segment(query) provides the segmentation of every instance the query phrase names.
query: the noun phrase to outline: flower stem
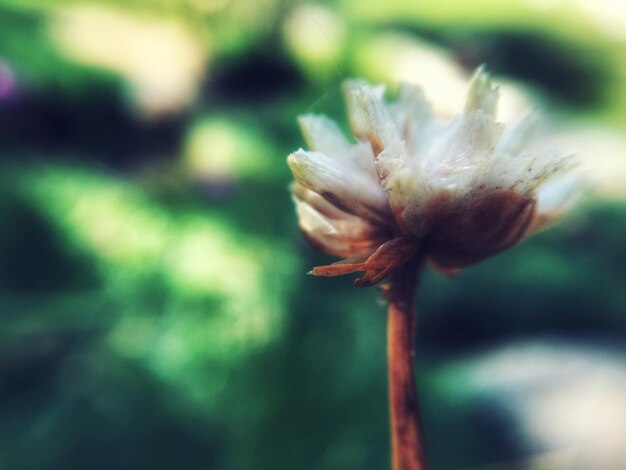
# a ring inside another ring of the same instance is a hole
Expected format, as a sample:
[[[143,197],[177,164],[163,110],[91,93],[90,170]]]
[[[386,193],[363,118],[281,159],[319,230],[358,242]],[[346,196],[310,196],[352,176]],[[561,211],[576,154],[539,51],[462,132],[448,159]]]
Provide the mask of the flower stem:
[[[391,434],[392,470],[426,470],[423,446],[423,435],[420,422],[413,366],[416,313],[414,305],[418,274],[422,259],[417,256],[410,261],[390,274],[390,284],[386,294],[389,302],[387,340],[389,395]]]

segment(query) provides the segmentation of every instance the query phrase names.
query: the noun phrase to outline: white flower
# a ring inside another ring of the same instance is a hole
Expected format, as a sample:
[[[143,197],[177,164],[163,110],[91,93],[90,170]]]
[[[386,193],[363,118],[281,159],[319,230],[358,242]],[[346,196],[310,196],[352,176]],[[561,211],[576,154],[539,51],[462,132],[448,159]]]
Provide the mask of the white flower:
[[[384,86],[371,86],[360,80],[346,82],[344,88],[351,127],[356,138],[356,144],[346,139],[335,122],[323,116],[305,115],[298,120],[311,151],[297,150],[286,159],[296,180],[292,190],[301,228],[307,239],[321,251],[346,259],[330,265],[314,268],[313,274],[331,276],[365,270],[365,275],[355,283],[360,286],[372,285],[419,252],[435,266],[447,272],[472,264],[514,245],[524,236],[558,215],[567,203],[575,185],[574,179],[553,178],[567,172],[574,162],[571,156],[533,153],[530,143],[537,119],[528,114],[514,129],[504,132],[504,124],[496,122],[498,90],[481,67],[472,78],[464,108],[450,122],[440,122],[434,115],[420,88],[403,84],[396,102],[383,102]]]

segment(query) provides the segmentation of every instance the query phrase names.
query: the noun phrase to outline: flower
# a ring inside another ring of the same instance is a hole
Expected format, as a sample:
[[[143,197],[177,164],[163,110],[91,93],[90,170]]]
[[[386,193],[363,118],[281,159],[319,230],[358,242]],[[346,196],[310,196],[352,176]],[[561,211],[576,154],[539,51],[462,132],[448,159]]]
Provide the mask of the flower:
[[[333,264],[313,268],[312,275],[333,276],[362,271],[364,275],[354,283],[358,286],[372,285],[419,253],[441,271],[449,273],[482,260],[514,245],[525,236],[558,217],[570,200],[576,186],[574,178],[563,177],[574,165],[574,157],[533,151],[530,145],[537,122],[535,115],[529,114],[510,130],[496,120],[498,89],[481,66],[472,77],[464,108],[448,122],[441,122],[434,115],[420,88],[402,84],[396,101],[387,103],[383,100],[385,86],[372,86],[361,80],[346,81],[344,88],[350,124],[357,143],[350,143],[333,120],[317,115],[300,116],[299,122],[310,151],[301,149],[289,155],[287,161],[296,181],[291,188],[302,233],[318,250],[344,259]]]

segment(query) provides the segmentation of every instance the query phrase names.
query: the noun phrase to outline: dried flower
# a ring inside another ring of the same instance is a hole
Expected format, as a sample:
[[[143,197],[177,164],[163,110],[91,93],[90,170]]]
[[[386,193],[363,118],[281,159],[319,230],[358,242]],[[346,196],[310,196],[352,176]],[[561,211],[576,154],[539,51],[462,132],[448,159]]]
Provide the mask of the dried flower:
[[[401,86],[397,100],[390,103],[383,102],[384,86],[371,86],[360,80],[346,81],[344,88],[350,123],[356,140],[354,144],[347,140],[335,122],[323,116],[305,115],[299,120],[305,139],[312,151],[298,150],[287,158],[295,180],[292,190],[301,229],[307,239],[322,252],[345,259],[332,264],[314,268],[313,275],[332,276],[364,271],[365,275],[354,283],[359,286],[372,285],[419,253],[434,266],[449,273],[482,260],[512,246],[525,236],[556,217],[568,201],[574,187],[574,181],[554,178],[567,172],[573,165],[573,157],[533,152],[530,143],[537,120],[529,114],[514,128],[505,132],[504,125],[495,121],[498,92],[483,69],[479,68],[472,78],[464,108],[448,122],[440,122],[433,114],[419,87],[408,85]]]

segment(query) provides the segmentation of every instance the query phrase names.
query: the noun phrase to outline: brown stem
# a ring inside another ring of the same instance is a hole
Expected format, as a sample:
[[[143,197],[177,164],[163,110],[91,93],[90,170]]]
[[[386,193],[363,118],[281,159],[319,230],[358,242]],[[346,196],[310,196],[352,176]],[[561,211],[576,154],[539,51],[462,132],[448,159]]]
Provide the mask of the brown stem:
[[[396,270],[390,276],[390,283],[387,295],[389,304],[388,315],[388,336],[387,340],[388,364],[389,398],[391,429],[392,470],[426,470],[423,446],[423,435],[420,422],[413,366],[415,328],[416,322],[416,312],[413,306],[417,287],[417,278],[422,260],[417,257]]]

